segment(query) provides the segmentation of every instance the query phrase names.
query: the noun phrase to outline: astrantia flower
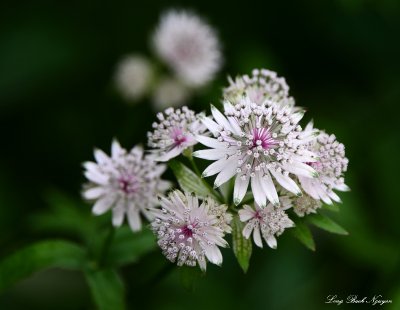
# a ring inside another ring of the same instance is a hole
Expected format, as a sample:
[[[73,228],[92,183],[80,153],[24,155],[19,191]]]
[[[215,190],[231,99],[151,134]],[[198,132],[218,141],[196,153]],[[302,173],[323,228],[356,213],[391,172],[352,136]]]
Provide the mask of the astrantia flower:
[[[211,80],[219,69],[221,65],[221,54],[219,42],[213,29],[196,15],[185,11],[170,11],[162,16],[160,23],[154,34],[153,40],[156,53],[183,81],[189,85],[200,86]]]
[[[155,159],[159,161],[167,161],[181,154],[185,149],[194,145],[197,143],[195,135],[205,132],[205,128],[200,121],[198,116],[191,110],[186,107],[182,107],[181,109],[176,109],[170,108],[166,109],[164,113],[157,113],[158,122],[153,123],[154,132],[148,132],[148,143],[149,147],[154,148],[153,152],[156,156]]]
[[[92,210],[94,214],[99,215],[104,213],[111,209],[113,213],[112,220],[113,225],[117,227],[121,225],[126,214],[130,226],[133,231],[137,231],[141,229],[141,223],[140,212],[149,219],[149,210],[159,204],[156,196],[165,192],[169,187],[169,183],[160,179],[161,174],[165,171],[166,167],[163,165],[158,165],[148,156],[143,156],[143,151],[141,147],[135,147],[129,152],[122,148],[117,141],[113,141],[112,146],[111,158],[99,149],[95,150],[94,154],[96,162],[88,162],[84,163],[86,178],[90,181],[83,193],[84,198],[91,200],[96,200]]]
[[[290,108],[282,108],[270,101],[267,105],[253,103],[250,98],[246,97],[233,107],[229,102],[225,103],[225,116],[212,106],[211,110],[215,121],[208,117],[203,118],[203,122],[216,138],[198,136],[196,140],[212,149],[194,152],[193,156],[209,160],[217,160],[203,172],[203,177],[218,174],[214,184],[216,188],[235,176],[234,195],[234,202],[237,206],[244,197],[250,182],[255,201],[262,207],[266,206],[267,200],[276,205],[280,205],[273,179],[284,188],[295,194],[300,195],[302,191],[288,173],[305,176],[312,178],[318,174],[308,163],[317,161],[315,154],[304,147],[308,142],[314,138],[314,132],[303,132],[298,124],[303,115],[303,112],[292,113]]]
[[[209,207],[209,214],[210,214],[214,215],[217,219],[217,226],[218,226],[226,233],[231,233],[232,229],[230,225],[231,221],[232,221],[233,217],[231,213],[227,212],[229,206],[225,205],[220,205],[213,200],[214,199],[206,198],[206,201]]]
[[[206,270],[206,259],[214,264],[221,265],[223,258],[218,246],[225,247],[229,244],[223,239],[225,231],[220,227],[218,219],[210,209],[215,207],[216,203],[208,199],[199,204],[198,198],[193,194],[183,193],[178,190],[169,193],[169,197],[160,197],[161,210],[154,211],[155,219],[152,223],[152,229],[156,234],[158,239],[158,243],[167,259],[172,262],[176,262],[180,266],[184,265],[194,266],[198,263],[202,270]]]
[[[289,218],[282,208],[276,208],[271,204],[264,208],[260,208],[256,203],[254,208],[244,204],[243,209],[239,210],[239,215],[241,222],[247,222],[243,230],[243,235],[247,240],[253,232],[254,243],[259,247],[263,247],[261,236],[263,237],[268,246],[274,249],[277,247],[277,241],[275,237],[281,235],[286,228],[293,227],[294,223]]]
[[[158,110],[163,110],[167,107],[177,106],[181,106],[190,96],[190,92],[187,87],[177,80],[173,78],[164,78],[159,81],[154,90],[153,97],[153,102]]]
[[[251,76],[245,75],[236,77],[236,79],[228,78],[230,85],[224,89],[224,97],[234,103],[239,100],[244,96],[247,95],[252,102],[259,104],[265,103],[266,100],[271,100],[285,106],[293,107],[295,103],[293,98],[289,96],[289,88],[284,77],[278,77],[276,72],[265,69],[254,69]]]
[[[116,86],[123,96],[128,100],[137,100],[141,98],[149,90],[154,74],[152,65],[148,59],[142,56],[138,55],[129,55],[122,59],[118,66],[116,71],[115,80]]]
[[[281,189],[280,191],[280,197],[279,197],[281,204],[284,209],[292,208],[295,213],[300,217],[304,217],[304,216],[312,213],[316,213],[318,209],[322,207],[322,202],[313,198],[304,192],[302,196],[297,196],[290,193],[286,191]]]
[[[348,186],[344,183],[343,173],[347,171],[348,160],[345,156],[345,148],[343,144],[338,142],[335,136],[322,132],[315,141],[311,142],[308,146],[309,150],[317,154],[318,160],[308,163],[318,174],[318,178],[309,178],[305,176],[299,176],[299,180],[304,191],[316,200],[320,199],[327,204],[333,204],[332,200],[337,202],[341,202],[340,198],[333,190],[345,191],[349,190]],[[306,127],[312,128],[312,124],[310,124]]]

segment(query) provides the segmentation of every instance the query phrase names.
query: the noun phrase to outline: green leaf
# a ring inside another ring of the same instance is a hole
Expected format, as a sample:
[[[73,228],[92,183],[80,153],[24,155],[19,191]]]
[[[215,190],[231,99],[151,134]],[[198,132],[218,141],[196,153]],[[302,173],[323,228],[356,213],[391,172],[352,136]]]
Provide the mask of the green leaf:
[[[328,217],[319,213],[317,214],[309,215],[307,218],[308,221],[314,225],[320,228],[329,232],[344,235],[348,235],[348,232],[338,224]]]
[[[36,243],[21,249],[7,257],[0,262],[0,291],[12,285],[18,281],[31,275],[41,270],[53,267],[57,267],[76,270],[83,268],[86,257],[86,252],[79,246],[71,242],[60,240],[53,240],[49,241],[44,241]]]
[[[94,301],[97,306],[101,310],[120,310],[125,309],[125,297],[124,286],[122,281],[116,271],[112,269],[103,269],[101,270],[89,270],[85,271],[85,276],[87,281]]]
[[[210,196],[215,199],[219,201],[219,198],[211,188],[207,187],[204,183],[205,181],[198,176],[191,170],[179,161],[173,160],[169,162],[169,165],[175,175],[180,186],[184,191],[189,192],[193,192],[200,197],[204,198]]]
[[[183,266],[179,268],[181,282],[184,288],[192,292],[194,291],[195,287],[196,284],[198,280],[202,275],[202,273],[200,269],[196,266],[196,267]]]
[[[298,221],[295,221],[296,226],[292,229],[290,230],[293,235],[304,245],[309,249],[313,251],[315,251],[315,243],[312,235],[310,230],[306,224],[301,220],[296,220]]]
[[[150,230],[146,228],[139,232],[133,233],[128,226],[124,226],[116,230],[114,239],[110,247],[108,254],[107,263],[116,266],[121,266],[127,264],[136,262],[143,256],[157,248],[154,235]]]
[[[236,215],[232,222],[232,237],[233,251],[236,257],[239,264],[245,273],[246,273],[249,267],[249,262],[251,257],[252,251],[252,244],[251,240],[244,237],[242,233],[244,225]]]

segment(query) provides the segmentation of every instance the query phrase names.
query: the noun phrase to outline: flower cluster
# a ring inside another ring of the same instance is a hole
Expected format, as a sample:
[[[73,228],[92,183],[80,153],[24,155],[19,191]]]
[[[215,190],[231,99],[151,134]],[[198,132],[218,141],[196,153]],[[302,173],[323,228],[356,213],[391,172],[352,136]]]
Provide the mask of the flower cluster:
[[[158,243],[167,259],[172,262],[176,262],[180,266],[184,265],[194,266],[198,263],[202,270],[206,270],[206,259],[214,264],[220,265],[222,262],[222,254],[217,246],[225,247],[228,245],[224,238],[225,232],[224,227],[226,224],[221,225],[221,219],[227,219],[226,210],[219,209],[218,212],[214,210],[216,203],[209,198],[200,203],[195,195],[180,192],[178,189],[170,193],[168,197],[161,197],[160,202],[162,208],[154,212],[155,219],[152,223],[152,229],[156,234],[158,239]]]
[[[252,239],[257,247],[263,247],[263,241],[271,248],[277,248],[277,239],[285,230],[294,226],[296,221],[293,217],[301,218],[318,212],[323,205],[341,201],[336,191],[345,191],[349,189],[344,182],[344,175],[348,165],[344,145],[338,142],[335,137],[315,128],[311,122],[303,128],[300,123],[306,111],[295,106],[284,78],[278,77],[276,73],[265,69],[255,69],[251,75],[238,76],[235,81],[229,79],[230,85],[224,89],[223,106],[221,110],[211,105],[211,115],[198,114],[186,107],[175,109],[171,107],[157,114],[157,121],[153,123],[153,131],[148,132],[149,155],[144,155],[142,148],[136,147],[129,152],[121,148],[117,141],[113,141],[111,158],[99,150],[94,151],[97,163],[85,163],[86,175],[90,182],[84,192],[84,198],[96,200],[93,210],[94,214],[101,214],[112,208],[114,226],[121,225],[125,212],[133,232],[141,228],[140,212],[151,222],[151,228],[156,235],[158,244],[167,259],[179,265],[198,266],[205,271],[207,262],[222,265],[222,255],[219,247],[227,247],[226,235],[232,233],[233,248],[245,243],[236,238]],[[185,16],[173,14],[165,17],[157,33],[159,48],[163,50],[162,56],[173,61],[173,57],[167,52],[168,44],[179,44],[175,42],[164,42],[162,38],[168,31],[177,33],[175,39],[192,29],[174,29],[178,25],[182,26],[188,20]],[[170,184],[160,179],[166,167],[156,162],[168,162],[183,153],[194,167],[192,171],[177,159],[171,167],[182,167],[177,173],[173,168],[182,191],[177,188],[164,195]],[[212,161],[201,174],[193,158]],[[215,175],[214,189],[208,184],[206,178]],[[205,149],[192,150],[197,143],[204,145]],[[178,51],[184,55],[199,52],[190,50]],[[179,63],[179,74],[186,74]],[[169,18],[180,19],[176,25]],[[193,23],[200,23],[196,18]]]
[[[151,38],[152,46],[154,53],[165,67],[164,73],[157,70],[152,60],[143,56],[131,55],[124,58],[118,65],[115,82],[118,89],[127,101],[135,102],[148,94],[151,94],[153,104],[157,110],[161,110],[168,106],[181,106],[193,93],[213,80],[221,66],[222,58],[220,43],[214,29],[198,16],[191,12],[183,10],[171,10],[162,14],[160,21]]]
[[[156,195],[164,193],[170,186],[169,182],[161,180],[160,176],[167,168],[163,165],[158,165],[148,156],[144,155],[141,147],[135,147],[129,152],[122,148],[115,139],[112,144],[111,158],[102,151],[98,149],[94,151],[96,162],[84,162],[85,173],[85,177],[91,182],[86,185],[83,195],[86,199],[96,201],[92,210],[94,214],[100,215],[112,208],[112,222],[114,226],[119,227],[123,222],[125,215],[132,230],[137,232],[142,228],[140,213],[142,213],[147,219],[151,219],[150,210],[155,207],[158,203]]]

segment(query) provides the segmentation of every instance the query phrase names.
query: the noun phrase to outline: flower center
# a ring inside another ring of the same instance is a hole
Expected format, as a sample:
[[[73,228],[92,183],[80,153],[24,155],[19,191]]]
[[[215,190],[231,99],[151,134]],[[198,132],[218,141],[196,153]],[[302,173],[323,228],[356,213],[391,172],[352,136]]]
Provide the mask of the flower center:
[[[139,188],[139,183],[135,177],[131,175],[127,175],[129,176],[121,176],[118,180],[119,189],[125,193],[126,194],[131,194],[137,192],[137,191]]]
[[[184,131],[180,128],[176,127],[172,129],[171,133],[171,137],[174,141],[174,145],[176,146],[180,146],[187,141],[187,139],[183,132]]]
[[[277,142],[273,139],[269,129],[263,128],[254,128],[252,132],[253,137],[252,142],[251,149],[260,146],[264,149],[269,149],[273,146],[277,144]]]
[[[187,238],[192,237],[193,235],[193,228],[195,228],[191,225],[185,225],[182,229],[182,234]]]

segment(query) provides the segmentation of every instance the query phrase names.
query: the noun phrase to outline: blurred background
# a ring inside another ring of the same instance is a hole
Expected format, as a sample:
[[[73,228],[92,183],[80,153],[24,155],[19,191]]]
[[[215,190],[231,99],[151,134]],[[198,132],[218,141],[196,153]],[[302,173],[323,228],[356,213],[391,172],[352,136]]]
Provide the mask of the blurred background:
[[[328,295],[335,294],[343,298],[351,294],[362,296],[382,295],[383,299],[392,299],[394,304],[384,308],[400,309],[400,206],[398,201],[400,144],[398,115],[400,100],[400,2],[396,0],[276,1],[226,3],[215,1],[113,1],[103,3],[79,1],[36,1],[2,2],[0,12],[0,128],[1,136],[0,169],[0,258],[38,239],[60,237],[74,239],[73,235],[65,235],[45,229],[34,218],[51,209],[51,193],[60,192],[90,216],[90,206],[79,201],[83,179],[81,162],[92,159],[93,146],[108,150],[113,137],[117,137],[125,147],[146,142],[146,134],[155,118],[153,108],[145,101],[135,105],[127,105],[114,91],[112,79],[116,64],[123,55],[133,52],[150,53],[147,41],[163,10],[171,7],[190,8],[204,17],[216,28],[223,44],[224,66],[216,81],[200,95],[193,98],[191,107],[198,111],[207,110],[210,102],[218,103],[228,75],[248,73],[255,67],[264,67],[276,71],[287,80],[297,104],[308,109],[306,120],[314,119],[316,127],[335,134],[345,145],[350,163],[346,181],[353,191],[341,194],[343,202],[340,213],[334,216],[349,232],[349,236],[338,236],[315,230],[317,250],[312,253],[286,233],[279,239],[278,250],[254,250],[248,274],[244,276],[230,250],[225,250],[223,268],[210,265],[206,276],[198,279],[194,293],[182,288],[176,268],[161,275],[166,262],[158,249],[149,253],[139,262],[122,269],[121,274],[126,285],[128,308],[160,309],[334,309],[335,305],[324,304]],[[0,296],[0,309],[94,309],[89,290],[81,273],[52,269],[37,274],[8,290]],[[341,309],[353,309],[356,305],[342,305]]]

